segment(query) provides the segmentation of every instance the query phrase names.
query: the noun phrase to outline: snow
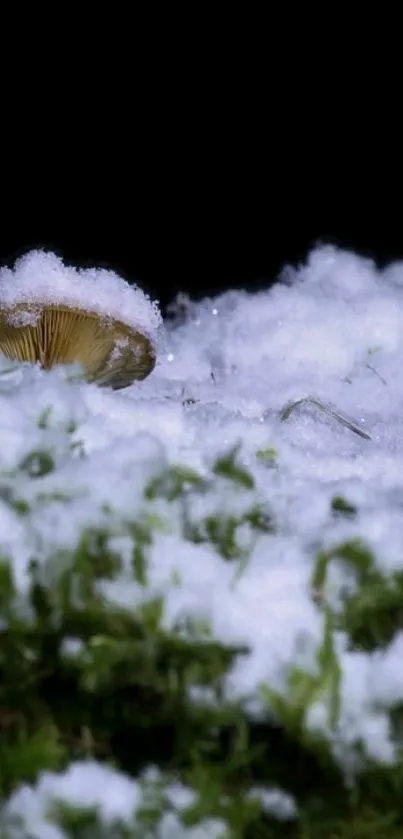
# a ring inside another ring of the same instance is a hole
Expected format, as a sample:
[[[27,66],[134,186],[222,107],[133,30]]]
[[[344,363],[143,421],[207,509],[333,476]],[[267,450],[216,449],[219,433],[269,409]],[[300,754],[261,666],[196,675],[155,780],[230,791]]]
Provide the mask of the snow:
[[[262,804],[264,809],[269,813],[275,814],[278,819],[285,821],[294,817],[297,812],[294,799],[290,796],[285,794],[282,790],[275,788],[268,790],[264,788],[254,787],[249,797],[258,799]]]
[[[29,831],[29,839],[65,839],[66,833],[52,822],[52,812],[58,804],[62,804],[79,809],[95,809],[103,826],[113,828],[117,823],[129,827],[139,827],[136,821],[137,813],[144,804],[143,793],[152,778],[157,785],[159,778],[158,772],[152,770],[144,773],[140,783],[131,780],[121,773],[97,762],[89,760],[75,762],[65,772],[58,775],[49,772],[43,773],[35,788],[25,785],[18,790],[7,804],[3,817],[7,826],[17,817],[22,821],[22,826]],[[198,826],[184,829],[179,813],[193,803],[194,794],[182,785],[174,783],[166,786],[164,792],[166,800],[173,805],[173,812],[166,813],[161,820],[158,835],[163,839],[221,839],[224,833],[225,824],[220,820],[206,820]],[[22,835],[18,830],[14,834],[16,839]],[[14,839],[12,828],[8,834]]]
[[[31,251],[16,261],[14,269],[0,268],[0,309],[8,309],[18,305],[63,305],[86,309],[89,312],[98,314],[107,319],[117,319],[148,336],[150,340],[157,344],[161,325],[161,317],[157,304],[152,302],[138,286],[132,286],[112,271],[104,269],[80,269],[65,266],[61,258],[51,252],[41,251]],[[36,312],[17,311],[11,315],[11,322],[18,327],[35,324]]]
[[[304,266],[285,269],[281,283],[261,293],[231,292],[187,306],[187,316],[168,322],[156,369],[144,382],[117,393],[66,378],[65,369],[45,371],[2,363],[0,381],[1,470],[13,471],[33,449],[52,451],[56,470],[32,482],[19,472],[13,480],[14,491],[30,503],[34,514],[20,518],[0,493],[0,551],[12,558],[23,610],[29,560],[41,545],[45,578],[58,573],[49,560],[53,551],[73,547],[83,527],[107,523],[126,564],[119,580],[104,585],[105,597],[132,608],[161,592],[165,596],[164,626],[172,630],[185,614],[208,619],[214,636],[226,643],[248,645],[250,653],[237,659],[226,683],[227,695],[241,700],[252,714],[261,715],[266,709],[258,687],[264,683],[286,696],[290,664],[312,668],[323,633],[323,617],[310,594],[314,553],[355,537],[364,537],[384,572],[403,570],[403,279],[403,262],[380,270],[369,260],[327,246],[314,249]],[[382,762],[395,760],[385,710],[392,701],[403,701],[402,632],[389,647],[375,654],[347,649],[343,637],[337,647],[342,674],[340,727],[336,739],[330,731],[321,701],[312,707],[307,724],[326,733],[339,757],[361,736],[369,754]],[[14,271],[0,271],[0,304],[10,306],[18,301],[63,302],[99,311],[156,335],[160,327],[158,312],[142,294],[108,272],[67,269],[55,255],[33,252],[18,263]],[[254,476],[255,488],[247,491],[219,477],[209,494],[188,493],[187,514],[196,527],[211,513],[246,512],[259,501],[276,522],[275,532],[253,534],[246,522],[239,541],[251,547],[251,556],[244,566],[223,559],[210,543],[192,544],[183,540],[181,504],[162,500],[147,503],[142,496],[145,484],[168,464],[187,465],[208,476],[213,460],[241,440],[239,461]],[[148,588],[131,580],[126,523],[135,511],[139,519],[150,508],[167,523],[156,536],[149,555]],[[372,439],[363,439],[309,403],[301,404],[284,423],[279,415],[286,404],[309,395],[351,417]],[[358,507],[353,519],[331,516],[330,503],[337,494]],[[70,500],[43,505],[36,498],[40,492],[67,492]],[[341,568],[332,577],[337,601],[337,587],[350,582]],[[194,700],[213,702],[214,697],[194,686]],[[45,430],[36,421],[51,406]],[[66,430],[72,419],[78,428],[72,434]],[[256,453],[275,450],[267,459]],[[214,825],[206,837],[214,839]]]

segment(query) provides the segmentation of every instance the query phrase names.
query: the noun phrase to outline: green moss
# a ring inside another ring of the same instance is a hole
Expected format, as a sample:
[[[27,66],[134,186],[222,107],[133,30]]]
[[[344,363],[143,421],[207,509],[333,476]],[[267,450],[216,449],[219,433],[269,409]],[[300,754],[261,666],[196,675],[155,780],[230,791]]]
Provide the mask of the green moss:
[[[376,839],[399,839],[403,834],[403,758],[399,750],[393,768],[370,761],[361,743],[354,744],[362,761],[360,771],[348,781],[333,754],[330,735],[309,732],[306,719],[313,704],[321,701],[326,709],[328,730],[337,736],[340,712],[341,673],[336,644],[337,632],[345,631],[352,649],[382,650],[403,627],[403,573],[385,574],[364,540],[351,540],[312,555],[312,596],[323,617],[323,634],[313,672],[304,672],[297,660],[288,675],[288,691],[279,694],[269,682],[259,687],[267,709],[258,721],[241,701],[229,698],[223,686],[230,669],[249,652],[244,646],[219,644],[208,621],[184,615],[168,630],[163,595],[139,599],[137,607],[122,608],[105,599],[104,588],[122,572],[122,560],[112,541],[120,535],[130,542],[130,583],[144,594],[149,586],[149,555],[159,534],[170,531],[170,515],[162,512],[176,504],[181,538],[189,547],[189,561],[194,562],[194,544],[206,544],[219,556],[243,569],[258,536],[277,532],[273,516],[256,496],[253,478],[242,464],[238,448],[218,459],[205,476],[180,466],[169,466],[145,488],[142,508],[129,522],[115,518],[111,509],[105,510],[105,526],[85,528],[73,549],[43,558],[40,552],[28,570],[29,586],[24,610],[18,600],[13,557],[0,557],[0,790],[4,800],[23,782],[35,783],[44,770],[62,771],[72,761],[89,756],[107,763],[137,780],[148,766],[158,767],[163,787],[175,778],[195,791],[195,801],[180,813],[181,825],[190,827],[216,818],[227,825],[225,839]],[[127,839],[156,837],[161,813],[170,811],[165,794],[147,792],[136,826],[118,825],[105,829],[94,810],[74,810],[56,802],[49,816],[62,826],[70,839]],[[187,506],[189,495],[217,499],[223,480],[244,503],[240,512],[222,511],[216,501],[195,519]],[[284,821],[265,809],[254,788],[279,788],[294,796],[297,814]],[[354,582],[335,607],[329,596],[329,572],[334,562],[347,567]],[[403,731],[403,708],[397,703],[391,707],[390,723],[398,743]],[[331,505],[332,515],[356,517],[356,507],[336,496]],[[3,502],[13,505],[16,495],[13,475],[4,478]],[[41,510],[48,503],[70,504],[63,492],[40,499]],[[1,839],[12,839],[13,833],[0,813]],[[20,467],[34,483],[39,475],[24,464]],[[269,451],[260,460],[269,464],[276,459]],[[36,500],[24,513],[35,517]],[[250,541],[238,537],[247,527]],[[71,638],[77,642],[73,652],[68,648]],[[180,586],[180,576],[171,583]]]

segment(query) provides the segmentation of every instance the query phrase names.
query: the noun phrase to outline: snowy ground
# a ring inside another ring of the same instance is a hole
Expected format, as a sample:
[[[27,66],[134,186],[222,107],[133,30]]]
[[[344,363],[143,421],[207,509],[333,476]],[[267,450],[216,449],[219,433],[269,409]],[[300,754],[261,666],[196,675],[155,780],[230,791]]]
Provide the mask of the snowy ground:
[[[51,447],[57,469],[41,480],[43,490],[69,490],[70,504],[55,503],[36,509],[35,518],[19,520],[9,506],[0,500],[0,550],[13,557],[16,578],[23,596],[28,559],[40,544],[44,559],[56,548],[72,546],[84,525],[103,520],[102,502],[110,503],[122,519],[141,507],[143,486],[166,462],[184,464],[205,473],[217,456],[241,440],[240,461],[255,477],[255,489],[237,493],[223,481],[213,497],[195,497],[191,515],[199,519],[207,510],[246,509],[252,495],[275,517],[276,533],[261,533],[252,546],[251,558],[234,584],[234,564],[225,561],[208,545],[189,545],[180,535],[179,514],[175,506],[157,508],[170,517],[170,531],[157,536],[150,557],[150,591],[163,590],[166,596],[165,625],[170,626],[184,612],[209,617],[215,636],[223,641],[249,644],[251,652],[231,672],[226,689],[233,696],[242,697],[253,713],[260,714],[259,685],[264,682],[286,692],[287,665],[296,661],[310,667],[323,630],[322,617],[309,595],[313,556],[318,548],[329,547],[354,536],[364,537],[383,569],[403,568],[403,375],[403,262],[379,271],[371,262],[326,246],[313,251],[304,267],[285,270],[282,284],[261,293],[232,292],[185,307],[159,340],[159,362],[148,380],[118,393],[79,383],[65,383],[65,372],[19,369],[0,377],[1,469],[12,470],[31,449]],[[345,745],[361,734],[370,754],[380,760],[394,759],[382,704],[403,697],[403,670],[400,666],[403,636],[381,655],[345,652],[340,638],[340,659],[343,674],[340,734]],[[279,416],[285,404],[310,395],[352,417],[372,439],[362,438],[310,404],[300,405],[284,423]],[[70,275],[52,259],[36,254],[33,265],[43,280],[40,293],[47,295],[56,274],[67,287]],[[130,606],[149,596],[140,585],[123,578],[109,587],[105,594]],[[329,505],[336,494],[357,506],[358,514],[353,520],[332,518]],[[74,434],[88,457],[73,457],[66,445],[65,425],[72,419],[78,424]],[[153,335],[159,327],[156,311],[140,296],[141,324]],[[20,478],[19,492],[29,499],[39,489]],[[37,428],[36,419],[51,405],[48,430]],[[0,303],[13,275],[0,274]],[[323,725],[320,705],[312,713],[311,725]],[[119,315],[116,293],[109,313],[124,319],[125,305]],[[96,276],[93,272],[87,295],[95,295]],[[180,572],[181,586],[172,583],[174,568]],[[247,545],[250,535],[246,525],[241,537]],[[219,835],[213,826],[206,837]],[[84,301],[84,276],[79,293]],[[106,290],[106,311],[111,300]]]

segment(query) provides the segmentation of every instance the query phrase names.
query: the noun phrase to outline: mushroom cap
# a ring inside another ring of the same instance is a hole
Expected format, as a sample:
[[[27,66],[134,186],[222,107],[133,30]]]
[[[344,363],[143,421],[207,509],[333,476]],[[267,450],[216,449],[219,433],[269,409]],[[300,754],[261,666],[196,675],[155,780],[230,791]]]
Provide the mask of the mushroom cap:
[[[125,388],[137,380],[141,380],[151,373],[156,363],[156,355],[154,347],[148,336],[119,320],[72,306],[49,303],[42,305],[24,302],[0,308],[0,350],[8,359],[39,364],[43,369],[49,369],[57,364],[81,363],[86,380],[115,389]]]

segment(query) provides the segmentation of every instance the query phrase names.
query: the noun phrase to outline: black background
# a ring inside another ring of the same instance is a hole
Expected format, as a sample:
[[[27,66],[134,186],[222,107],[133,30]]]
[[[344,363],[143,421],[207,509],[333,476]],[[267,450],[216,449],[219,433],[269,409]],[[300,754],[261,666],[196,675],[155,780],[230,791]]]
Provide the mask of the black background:
[[[129,226],[121,216],[117,220],[107,215],[102,226],[73,223],[67,218],[59,219],[57,225],[50,218],[34,219],[24,224],[9,225],[1,240],[0,257],[2,263],[12,266],[15,258],[32,248],[54,249],[67,263],[79,266],[102,266],[113,269],[131,282],[136,282],[160,301],[163,311],[180,290],[195,298],[216,294],[230,288],[259,289],[275,282],[283,266],[303,262],[312,248],[321,243],[329,243],[373,258],[379,266],[396,259],[403,259],[403,233],[384,225],[347,224],[341,219],[324,222],[301,218],[279,217],[275,222],[260,204],[253,214],[242,212],[242,206],[235,215],[230,204],[223,206],[221,219],[212,213],[207,219],[203,214],[194,212],[191,218],[177,212],[132,217]]]
[[[48,160],[45,179],[40,164],[35,178],[35,161],[30,161],[28,177],[12,180],[6,200],[2,192],[3,208],[0,229],[0,261],[11,266],[17,256],[32,248],[53,249],[72,265],[108,267],[141,286],[160,301],[163,311],[180,290],[196,298],[233,288],[259,289],[276,281],[283,266],[302,262],[317,243],[330,243],[373,258],[380,265],[403,258],[403,224],[400,211],[398,175],[358,166],[358,156],[347,162],[337,158],[333,150],[316,158],[289,157],[286,151],[266,165],[261,151],[252,167],[250,147],[240,162],[236,152],[202,158],[199,145],[191,155],[143,158],[137,152],[132,167],[126,151],[120,167],[115,166],[117,151],[114,146],[104,169],[92,167],[90,180],[84,159],[75,169],[63,168],[64,157],[56,160],[54,173]]]
[[[58,36],[52,45],[63,69],[55,84],[55,62],[46,54],[39,82],[36,77],[42,53],[33,39],[34,57],[21,75],[10,69],[3,95],[10,94],[13,115],[2,112],[0,171],[0,261],[11,264],[16,255],[32,247],[51,247],[75,265],[105,265],[143,286],[165,306],[181,290],[195,297],[234,287],[257,288],[274,281],[283,265],[303,261],[316,242],[330,242],[372,257],[381,264],[403,256],[401,107],[391,93],[391,79],[383,80],[380,73],[386,62],[376,52],[383,38],[377,14],[375,42],[366,31],[370,16],[360,19],[358,37],[349,15],[346,23],[334,8],[321,17],[315,6],[312,32],[315,49],[305,40],[311,24],[305,8],[300,18],[285,5],[285,28],[279,22],[254,19],[249,35],[243,9],[205,19],[207,38],[199,18],[183,33],[183,10],[174,21],[181,48],[167,36],[166,23],[173,20],[171,8],[165,22],[159,13],[149,30],[122,24],[115,40],[108,10],[105,42],[92,32],[89,43],[83,35],[83,53],[86,57],[90,44],[96,51],[85,72],[77,66],[82,23],[75,25],[74,48]],[[399,61],[399,49],[387,51]],[[14,87],[21,78],[21,92]],[[392,68],[391,77],[401,78]]]

